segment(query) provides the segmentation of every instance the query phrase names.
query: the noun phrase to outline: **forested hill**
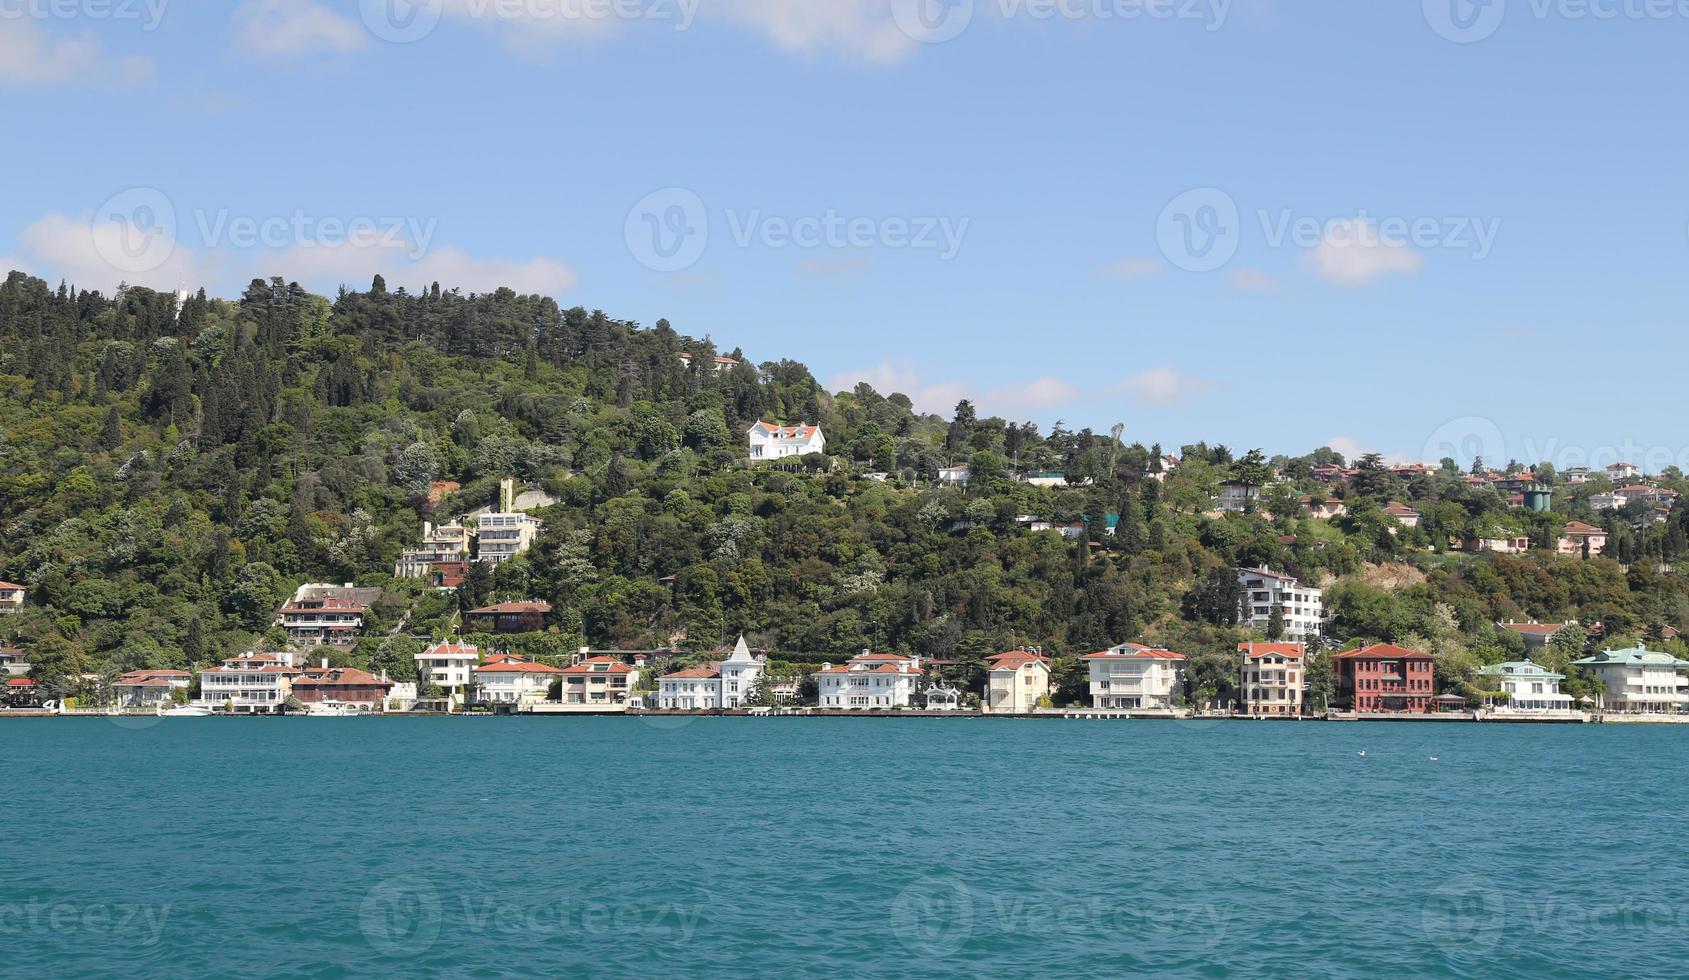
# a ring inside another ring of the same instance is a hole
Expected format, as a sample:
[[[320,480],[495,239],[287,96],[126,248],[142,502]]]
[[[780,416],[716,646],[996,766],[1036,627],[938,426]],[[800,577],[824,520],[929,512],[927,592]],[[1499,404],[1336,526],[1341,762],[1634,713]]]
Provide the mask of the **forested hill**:
[[[1192,655],[1204,691],[1227,685],[1235,642],[1236,565],[1274,566],[1327,586],[1335,639],[1424,643],[1450,679],[1519,652],[1517,638],[1494,629],[1499,619],[1602,621],[1609,636],[1654,634],[1689,621],[1689,589],[1669,566],[1685,549],[1683,512],[1651,525],[1633,512],[1589,512],[1586,488],[1563,488],[1550,515],[1512,511],[1493,489],[1468,487],[1451,467],[1403,481],[1368,459],[1351,485],[1322,491],[1311,467],[1344,460],[1329,451],[1272,460],[1204,445],[1182,447],[1178,469],[1161,474],[1160,451],[1107,434],[977,418],[965,402],[951,420],[917,414],[902,394],[825,391],[803,364],[721,351],[660,321],[649,328],[536,296],[372,289],[325,299],[278,280],[253,282],[238,300],[188,299],[132,287],[109,297],[12,273],[0,290],[0,578],[29,586],[27,610],[0,621],[0,640],[23,647],[41,676],[194,665],[276,642],[274,611],[300,582],[354,582],[386,589],[359,647],[335,658],[407,676],[425,638],[443,636],[463,604],[538,597],[553,604],[549,632],[529,638],[536,655],[592,646],[716,648],[739,634],[795,657],[841,656],[870,647],[963,662],[1025,644],[1065,657],[1133,639],[1164,644]],[[504,475],[553,497],[537,547],[489,574],[482,567],[459,596],[391,576],[400,549],[417,544],[424,521],[442,522],[491,503]],[[1619,559],[1450,555],[1449,538],[1505,529],[1549,547],[1571,516],[1610,527]],[[829,452],[773,467],[745,463],[745,432],[756,419],[821,425]],[[1275,465],[1285,478],[1246,513],[1209,515],[1220,479],[1265,486]],[[1313,521],[1296,499],[1301,492],[1345,496],[1347,517]],[[1391,528],[1381,507],[1406,500],[1424,515],[1418,528]],[[974,480],[966,490],[936,485],[939,466],[970,463]],[[1011,477],[1043,470],[1066,472],[1070,485],[1038,488]],[[1076,536],[1026,530],[1025,514],[1084,529]],[[713,370],[718,352],[740,359],[730,370]]]

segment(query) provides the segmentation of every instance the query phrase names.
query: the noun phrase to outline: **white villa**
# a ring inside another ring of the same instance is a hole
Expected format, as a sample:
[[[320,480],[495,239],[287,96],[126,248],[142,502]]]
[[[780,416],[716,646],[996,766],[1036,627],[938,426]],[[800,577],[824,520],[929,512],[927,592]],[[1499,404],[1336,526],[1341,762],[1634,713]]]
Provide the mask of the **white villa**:
[[[611,656],[590,657],[561,671],[560,700],[567,705],[599,707],[614,709],[626,708],[641,673],[639,669]]]
[[[842,666],[824,664],[817,676],[819,692],[819,706],[824,709],[885,709],[910,706],[922,673],[918,658],[865,651]]]
[[[486,664],[474,670],[475,682],[479,690],[479,702],[498,704],[514,704],[546,700],[552,680],[561,680],[563,671],[557,668],[507,655],[494,655]]]
[[[137,670],[124,673],[113,686],[119,704],[128,707],[154,707],[160,703],[171,700],[173,690],[188,691],[193,676],[186,670],[163,669],[159,670]]]
[[[429,686],[436,686],[450,693],[452,701],[461,701],[460,695],[474,680],[474,669],[480,659],[481,651],[476,646],[448,641],[431,646],[415,656],[419,684],[424,690]]]
[[[1650,651],[1640,644],[1636,648],[1624,650],[1608,649],[1599,654],[1573,662],[1596,674],[1606,687],[1601,707],[1607,711],[1647,713],[1679,713],[1689,701],[1689,681],[1681,672],[1689,669],[1689,663],[1665,653]]]
[[[291,694],[293,680],[304,673],[293,654],[285,653],[250,653],[223,660],[219,667],[200,671],[200,703],[214,709],[229,707],[233,712],[256,713],[276,713]]]
[[[1319,636],[1323,621],[1323,595],[1320,589],[1304,585],[1293,577],[1266,569],[1239,568],[1238,574],[1243,590],[1242,625],[1265,632],[1269,627],[1274,607],[1281,607],[1285,636],[1303,640]]]
[[[785,426],[759,421],[748,431],[748,450],[750,460],[773,460],[824,452],[826,440],[820,428],[815,425]]]
[[[1522,713],[1563,712],[1573,710],[1573,698],[1560,692],[1560,683],[1566,675],[1551,672],[1530,661],[1513,661],[1482,668],[1477,672],[1479,676],[1498,679],[1501,691],[1507,695],[1507,699],[1494,709],[1499,714]]]
[[[1136,709],[1169,710],[1173,708],[1175,695],[1181,691],[1186,656],[1174,652],[1127,642],[1103,652],[1081,657],[1088,663],[1090,674],[1090,692],[1094,708],[1115,710]]]
[[[1050,664],[1048,659],[1039,652],[1018,650],[995,655],[987,659],[988,677],[983,704],[984,710],[991,713],[1027,714],[1037,710],[1039,700],[1050,692]]]
[[[667,710],[703,710],[734,709],[744,706],[749,695],[760,681],[764,665],[752,655],[742,635],[727,660],[659,677],[657,707]]]
[[[396,563],[394,575],[398,578],[427,578],[437,563],[468,561],[475,536],[471,529],[455,521],[446,525],[436,526],[429,522],[424,522],[420,547],[403,551]]]

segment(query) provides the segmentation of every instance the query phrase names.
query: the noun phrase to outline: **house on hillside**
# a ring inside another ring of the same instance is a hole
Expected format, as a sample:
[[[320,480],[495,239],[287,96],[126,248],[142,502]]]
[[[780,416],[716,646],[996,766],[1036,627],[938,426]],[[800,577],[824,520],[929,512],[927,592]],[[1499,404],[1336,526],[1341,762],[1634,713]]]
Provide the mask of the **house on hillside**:
[[[1566,524],[1558,541],[1558,553],[1576,557],[1587,555],[1591,557],[1602,555],[1608,543],[1608,534],[1604,529],[1574,520]]]
[[[350,646],[355,644],[364,626],[368,608],[381,598],[383,591],[379,588],[359,588],[352,585],[337,586],[322,584],[308,584],[300,587],[286,605],[278,611],[277,623],[285,629],[292,644]]]
[[[1421,517],[1420,513],[1407,504],[1397,501],[1391,501],[1383,510],[1384,514],[1404,528],[1414,528],[1419,525]]]
[[[464,615],[473,630],[503,634],[516,633],[541,632],[546,628],[546,618],[551,610],[549,603],[542,600],[529,600],[495,604],[470,611]]]
[[[821,453],[825,451],[826,439],[818,425],[783,426],[772,423],[759,421],[748,430],[748,446],[749,458],[754,461],[775,460],[802,456],[812,453]]]
[[[1544,624],[1534,621],[1523,623],[1508,621],[1497,624],[1498,628],[1518,635],[1524,640],[1527,651],[1539,650],[1547,646],[1564,630],[1579,626],[1575,620],[1560,624]]]
[[[22,609],[25,601],[26,587],[19,584],[0,581],[0,614],[12,613]]]
[[[1281,610],[1285,635],[1303,640],[1319,636],[1323,622],[1323,590],[1302,584],[1294,577],[1264,568],[1238,568],[1237,572],[1243,591],[1241,617],[1243,626],[1264,632],[1270,627],[1274,607]]]
[[[497,565],[529,550],[543,528],[543,522],[518,509],[515,480],[507,477],[500,482],[498,509],[476,517],[476,561]]]
[[[711,367],[715,374],[721,374],[731,370],[741,362],[737,359],[728,356],[716,355],[711,362]],[[685,368],[690,369],[695,358],[690,352],[679,352],[677,357]]]
[[[1167,650],[1135,643],[1126,643],[1081,658],[1089,668],[1089,690],[1094,708],[1109,710],[1172,710],[1183,689],[1184,671],[1187,659],[1184,655]]]
[[[1299,499],[1302,509],[1309,517],[1319,520],[1330,520],[1347,515],[1347,506],[1342,500],[1324,499],[1317,500],[1310,495],[1302,495]]]
[[[1639,468],[1633,463],[1621,461],[1607,466],[1605,471],[1609,479],[1615,481],[1634,479],[1640,474]]]
[[[943,467],[938,470],[938,481],[942,484],[954,487],[967,485],[971,478],[971,469],[968,465]]]
[[[0,647],[0,677],[27,675],[31,670],[33,665],[28,661],[26,651],[16,647]]]
[[[475,535],[473,530],[455,521],[438,527],[426,521],[423,526],[423,534],[419,548],[404,550],[396,562],[394,576],[398,578],[424,579],[432,577],[438,566],[450,563],[463,563],[468,561],[472,553]]]
[[[1530,551],[1530,540],[1528,536],[1505,535],[1493,532],[1487,535],[1468,537],[1462,544],[1462,549],[1468,552],[1477,553],[1522,554]]]

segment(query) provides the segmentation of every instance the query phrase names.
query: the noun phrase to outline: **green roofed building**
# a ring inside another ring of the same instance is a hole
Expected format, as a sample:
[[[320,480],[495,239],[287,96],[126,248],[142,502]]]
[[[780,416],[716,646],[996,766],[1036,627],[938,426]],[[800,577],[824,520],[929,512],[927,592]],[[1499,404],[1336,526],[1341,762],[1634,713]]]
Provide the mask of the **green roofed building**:
[[[1575,665],[1588,669],[1602,681],[1605,687],[1603,710],[1630,713],[1680,713],[1689,702],[1689,680],[1681,672],[1689,669],[1689,663],[1662,652],[1649,651],[1639,643],[1635,648],[1622,650],[1607,649],[1594,656],[1575,661]]]

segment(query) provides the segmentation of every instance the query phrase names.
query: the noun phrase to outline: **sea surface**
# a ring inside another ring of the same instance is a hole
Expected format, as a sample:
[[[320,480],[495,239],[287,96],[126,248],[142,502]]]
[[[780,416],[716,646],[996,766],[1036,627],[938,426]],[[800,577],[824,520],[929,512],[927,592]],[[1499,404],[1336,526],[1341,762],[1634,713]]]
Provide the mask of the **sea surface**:
[[[9,976],[724,976],[1045,976],[1546,977],[1689,976],[1689,729],[1667,727],[927,719],[0,719],[0,973]]]

